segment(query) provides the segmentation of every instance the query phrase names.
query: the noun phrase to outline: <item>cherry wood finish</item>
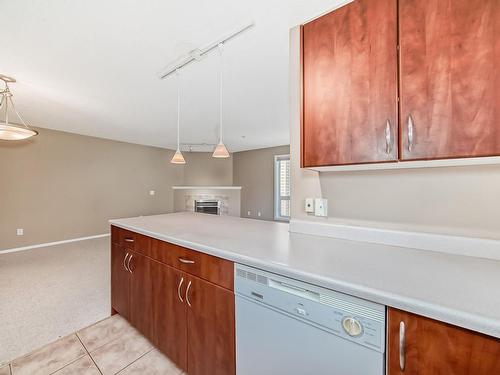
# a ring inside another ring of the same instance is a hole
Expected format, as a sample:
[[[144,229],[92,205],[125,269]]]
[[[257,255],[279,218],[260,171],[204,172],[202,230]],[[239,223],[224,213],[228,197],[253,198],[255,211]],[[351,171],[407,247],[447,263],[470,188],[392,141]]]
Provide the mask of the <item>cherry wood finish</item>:
[[[388,315],[388,342],[387,346],[388,354],[388,375],[487,375],[500,374],[500,340],[417,315],[395,309],[389,308]],[[401,321],[405,322],[406,332],[405,336],[406,340],[405,370],[401,371],[399,361],[399,326]]]
[[[153,261],[146,257],[135,252],[131,252],[131,257],[128,265],[130,269],[130,288],[129,317],[130,323],[150,341],[154,341],[153,310],[153,289],[152,266]]]
[[[500,75],[497,70],[500,65],[500,0],[455,0],[451,1],[433,0],[400,0],[400,33],[401,123],[401,159],[406,160],[467,157],[500,155]],[[414,140],[412,150],[408,150],[408,119],[410,115],[414,123]]]
[[[188,282],[192,284],[186,292],[186,303],[189,302],[187,310],[188,328],[188,374],[193,375],[235,375],[235,314],[234,293],[193,276],[188,276]]]
[[[216,257],[159,240],[153,240],[151,248],[151,252],[153,259],[157,260],[166,264],[184,271],[188,273],[199,277],[230,290],[234,289],[234,280],[233,263],[229,261]],[[184,264],[182,261],[189,262]]]
[[[112,244],[111,251],[111,302],[113,310],[125,318],[129,318],[129,272],[124,267],[124,259],[127,253],[124,248],[116,244]]]
[[[150,256],[151,252],[151,238],[138,233],[133,232],[128,230],[112,226],[111,233],[112,239],[112,243],[116,243],[130,251],[145,255]]]
[[[153,308],[155,332],[155,337],[153,341],[158,348],[180,368],[185,371],[187,370],[187,318],[186,303],[179,298],[178,291],[183,299],[187,283],[185,275],[180,271],[160,263],[152,261],[153,285]],[[180,287],[181,280],[185,280]]]
[[[356,0],[351,3],[306,24],[302,28],[302,83],[303,87],[302,130],[302,167],[395,161],[398,157],[397,68],[397,0]],[[386,122],[390,121],[390,133],[391,141],[389,153],[386,152]]]

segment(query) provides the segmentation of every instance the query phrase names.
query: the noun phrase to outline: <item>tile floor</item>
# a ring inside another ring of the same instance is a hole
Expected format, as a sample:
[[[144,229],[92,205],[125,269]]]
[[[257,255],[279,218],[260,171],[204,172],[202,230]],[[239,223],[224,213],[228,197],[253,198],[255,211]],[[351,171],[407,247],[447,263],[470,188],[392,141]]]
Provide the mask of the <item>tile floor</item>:
[[[175,366],[171,361],[154,348],[150,342],[118,315],[113,316],[42,347],[26,355],[16,359],[7,365],[0,368],[0,375],[110,375],[114,374],[125,375],[141,374],[146,375],[183,375],[182,371]]]

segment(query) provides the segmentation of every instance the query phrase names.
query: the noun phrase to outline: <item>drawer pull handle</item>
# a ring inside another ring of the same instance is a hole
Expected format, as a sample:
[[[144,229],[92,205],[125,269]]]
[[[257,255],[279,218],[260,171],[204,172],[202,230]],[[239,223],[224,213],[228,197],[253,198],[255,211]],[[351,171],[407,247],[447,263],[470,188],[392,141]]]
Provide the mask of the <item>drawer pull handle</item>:
[[[127,263],[127,267],[128,271],[132,274],[132,269],[131,271],[130,265],[133,255],[134,254],[130,254],[130,256]]]
[[[134,239],[132,238],[125,238],[124,240],[127,242],[133,243],[134,241]]]
[[[127,252],[124,258],[123,262],[123,266],[126,271],[130,271],[129,270],[126,265],[127,259],[129,255],[129,253]]]
[[[186,289],[186,296],[185,294],[186,301],[189,307],[191,307],[192,306],[189,299],[189,294],[190,288],[192,284],[192,283],[190,280]]]
[[[182,258],[178,258],[179,262],[180,262],[184,264],[194,264],[195,262],[195,261],[187,259]]]
[[[405,324],[402,320],[400,323],[399,330],[399,362],[400,368],[404,373],[405,367]]]
[[[181,302],[183,303],[184,301],[181,295],[181,289],[184,279],[183,277],[182,277],[179,283],[178,288],[178,297],[180,301]]]

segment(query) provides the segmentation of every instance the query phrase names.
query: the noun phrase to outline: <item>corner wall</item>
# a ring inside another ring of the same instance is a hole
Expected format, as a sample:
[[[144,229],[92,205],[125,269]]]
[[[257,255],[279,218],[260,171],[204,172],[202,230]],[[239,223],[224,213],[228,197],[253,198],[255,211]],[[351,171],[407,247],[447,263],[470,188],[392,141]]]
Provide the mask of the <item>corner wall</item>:
[[[500,206],[499,202],[500,182],[500,165],[463,167],[434,168],[411,170],[338,172],[320,173],[300,168],[300,27],[290,30],[290,94],[291,154],[291,209],[292,219],[336,223],[367,225],[377,227],[491,238],[500,238]],[[321,197],[328,198],[329,218],[317,218],[306,214],[304,208],[305,197]]]

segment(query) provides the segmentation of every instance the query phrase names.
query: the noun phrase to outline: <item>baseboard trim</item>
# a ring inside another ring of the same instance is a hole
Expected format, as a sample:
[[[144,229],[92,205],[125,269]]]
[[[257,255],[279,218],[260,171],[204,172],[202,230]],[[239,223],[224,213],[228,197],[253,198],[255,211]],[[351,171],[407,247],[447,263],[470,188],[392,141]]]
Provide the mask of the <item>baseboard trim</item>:
[[[420,232],[415,232],[375,228],[347,225],[320,223],[292,219],[290,222],[290,232],[329,237],[394,246],[469,256],[489,259],[500,260],[500,241],[497,240]]]
[[[76,238],[65,240],[38,244],[21,247],[14,248],[2,250],[0,250],[0,255],[3,254],[24,251],[44,247],[48,247],[68,243],[81,241],[100,238],[110,236],[107,232],[106,234],[102,234],[84,237]]]

